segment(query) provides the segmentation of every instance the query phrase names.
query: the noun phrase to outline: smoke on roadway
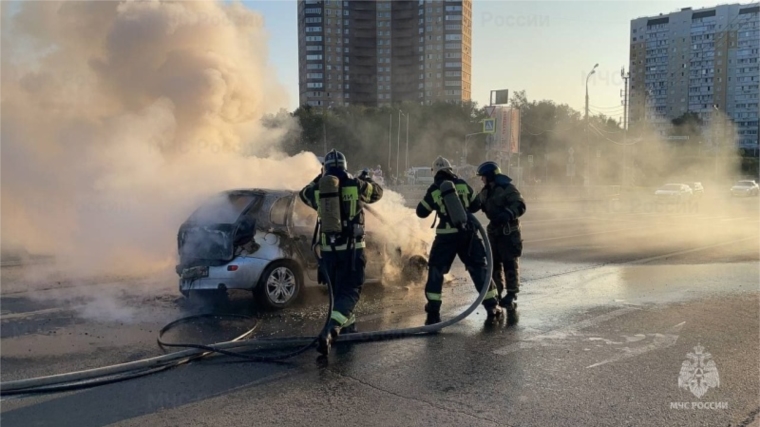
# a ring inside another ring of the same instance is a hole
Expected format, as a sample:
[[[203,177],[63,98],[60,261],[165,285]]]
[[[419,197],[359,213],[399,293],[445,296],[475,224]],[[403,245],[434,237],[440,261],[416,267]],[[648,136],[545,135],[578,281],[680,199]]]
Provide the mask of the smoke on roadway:
[[[287,157],[278,147],[282,136],[299,128],[295,120],[274,130],[263,128],[260,118],[287,106],[287,94],[268,61],[267,36],[261,15],[239,4],[215,2],[42,2],[2,3],[2,247],[21,248],[33,254],[54,254],[56,275],[65,270],[65,277],[160,274],[170,278],[176,287],[177,229],[190,213],[211,194],[234,188],[300,189],[320,171],[320,165],[312,152]],[[404,209],[390,192],[376,210],[384,215],[397,215]],[[39,266],[25,279],[31,282],[49,280],[52,273]],[[411,241],[413,233],[397,231],[387,239]]]

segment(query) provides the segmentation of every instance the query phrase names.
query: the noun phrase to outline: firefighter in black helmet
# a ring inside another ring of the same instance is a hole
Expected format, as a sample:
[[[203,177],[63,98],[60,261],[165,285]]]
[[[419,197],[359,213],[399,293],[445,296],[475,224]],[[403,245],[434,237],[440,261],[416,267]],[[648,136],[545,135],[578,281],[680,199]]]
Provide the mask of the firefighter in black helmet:
[[[466,182],[453,173],[451,163],[443,157],[438,157],[433,164],[434,182],[416,208],[417,217],[425,218],[435,211],[439,220],[428,263],[429,271],[425,289],[427,302],[425,309],[427,314],[426,325],[441,322],[440,313],[444,276],[449,270],[457,255],[466,267],[479,292],[487,279],[487,269],[485,247],[473,228],[461,229],[454,227],[446,209],[441,188],[444,181],[452,181],[463,208],[471,213],[477,212],[480,208],[480,204],[474,191]],[[496,287],[489,281],[491,287],[484,298],[483,305],[487,313],[487,321],[492,322],[501,318],[503,313],[498,304]]]
[[[300,191],[299,197],[305,204],[318,211],[321,230],[319,244],[322,264],[326,270],[333,289],[334,305],[328,327],[319,335],[318,350],[325,357],[329,352],[333,341],[343,331],[355,331],[353,311],[360,298],[361,290],[365,280],[366,259],[364,254],[365,242],[363,204],[376,202],[382,198],[383,188],[372,180],[367,169],[358,178],[348,174],[346,157],[340,152],[333,150],[325,156],[322,173]]]
[[[495,162],[489,161],[478,166],[477,174],[485,185],[478,196],[484,212],[489,220],[487,230],[493,253],[494,262],[493,277],[498,289],[501,307],[506,308],[508,312],[514,312],[517,306],[516,301],[519,290],[519,278],[518,259],[522,255],[523,243],[521,235],[519,219],[526,211],[525,201],[509,177],[501,173],[499,166]],[[506,288],[506,295],[502,294]]]

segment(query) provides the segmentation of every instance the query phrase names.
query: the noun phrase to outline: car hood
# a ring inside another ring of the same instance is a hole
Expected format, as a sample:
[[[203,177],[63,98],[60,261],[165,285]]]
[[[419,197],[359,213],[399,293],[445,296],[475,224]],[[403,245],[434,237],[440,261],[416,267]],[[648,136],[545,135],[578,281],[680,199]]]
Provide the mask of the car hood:
[[[657,190],[655,193],[655,195],[673,195],[678,194],[681,192],[677,190]]]
[[[752,189],[754,187],[738,186],[735,186],[731,187],[731,190],[738,191],[748,191]]]

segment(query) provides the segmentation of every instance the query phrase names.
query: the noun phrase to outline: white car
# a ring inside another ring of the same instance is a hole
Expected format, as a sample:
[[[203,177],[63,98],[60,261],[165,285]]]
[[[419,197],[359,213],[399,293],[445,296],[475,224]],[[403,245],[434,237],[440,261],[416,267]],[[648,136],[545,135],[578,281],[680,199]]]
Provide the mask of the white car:
[[[760,193],[760,189],[757,182],[753,180],[740,180],[735,185],[731,187],[730,191],[732,196],[758,196]]]
[[[298,200],[297,192],[266,189],[237,189],[216,194],[199,207],[180,227],[177,238],[179,262],[175,269],[179,277],[179,290],[186,298],[193,294],[203,298],[217,298],[226,294],[228,289],[240,289],[253,291],[256,300],[264,306],[275,309],[286,308],[297,299],[306,280],[325,285],[317,268],[317,260],[311,248],[316,212]],[[408,283],[419,282],[425,278],[428,258],[414,248],[395,247],[378,242],[372,235],[376,230],[367,229],[367,260],[366,273],[367,281],[382,281],[385,263],[391,263],[401,274],[401,280]]]
[[[689,199],[693,195],[693,191],[687,184],[669,183],[655,191],[655,196],[658,200],[677,201],[684,201]]]

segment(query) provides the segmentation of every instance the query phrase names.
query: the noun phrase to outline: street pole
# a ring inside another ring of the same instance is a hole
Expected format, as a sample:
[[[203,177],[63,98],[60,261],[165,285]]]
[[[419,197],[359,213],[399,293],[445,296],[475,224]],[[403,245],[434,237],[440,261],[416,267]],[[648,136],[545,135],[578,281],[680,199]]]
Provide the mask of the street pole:
[[[409,170],[408,153],[409,155],[409,121],[410,117],[409,114],[406,114],[407,121],[406,132],[406,146],[405,167],[405,171]]]
[[[585,123],[586,145],[587,150],[586,157],[586,163],[585,167],[586,171],[586,183],[589,187],[591,183],[590,176],[590,147],[589,116],[588,118],[589,110],[589,103],[588,86],[588,82],[591,76],[595,73],[595,69],[598,67],[598,63],[594,65],[591,71],[588,75],[586,80],[585,93]]]
[[[630,74],[626,74],[623,67],[621,70],[621,76],[624,81],[624,89],[623,104],[624,108],[623,113],[623,159],[622,183],[623,187],[627,185],[627,150],[628,152],[627,143],[627,134],[628,90],[628,81]]]
[[[399,110],[399,119],[397,137],[397,159],[396,166],[397,166],[395,171],[397,178],[399,175],[398,170],[399,166],[400,148],[400,140],[401,120],[401,116],[402,112],[403,111]]]
[[[389,120],[390,118],[389,125],[389,154],[388,165],[388,169],[390,172],[391,164],[391,159],[392,147],[391,143],[392,133],[392,113],[389,113]]]
[[[322,111],[323,132],[323,153],[327,153],[326,134],[326,129],[325,112],[326,106],[323,106]]]
[[[714,138],[715,160],[714,169],[714,173],[716,184],[718,180],[718,154],[719,150],[718,149],[719,145],[718,138],[718,133],[717,124],[719,111],[718,107],[714,103],[713,107],[714,109],[713,118],[714,116],[713,123],[714,131],[713,129]]]

